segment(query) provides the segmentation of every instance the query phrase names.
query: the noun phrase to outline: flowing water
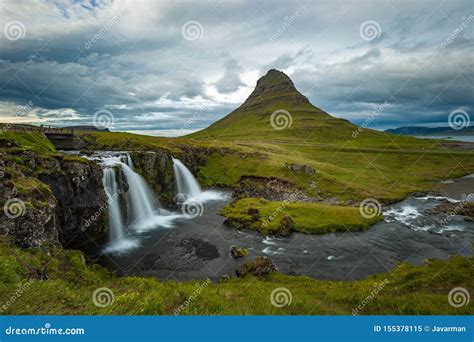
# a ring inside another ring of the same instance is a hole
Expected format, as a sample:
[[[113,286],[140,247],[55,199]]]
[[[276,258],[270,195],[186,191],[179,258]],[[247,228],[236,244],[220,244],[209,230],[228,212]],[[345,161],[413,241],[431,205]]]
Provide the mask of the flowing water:
[[[451,216],[445,213],[429,211],[442,203],[448,202],[460,205],[461,198],[451,198],[448,194],[444,196],[409,197],[404,201],[385,207],[383,211],[385,220],[362,232],[346,232],[317,235],[294,233],[289,238],[265,237],[256,232],[248,230],[239,231],[226,226],[222,217],[217,213],[231,200],[222,198],[204,203],[200,214],[190,219],[182,218],[173,222],[173,229],[149,231],[143,238],[141,247],[123,255],[102,255],[99,260],[105,265],[123,275],[144,275],[167,279],[184,280],[210,278],[215,279],[225,274],[233,274],[239,265],[258,256],[269,256],[282,273],[294,275],[304,275],[319,279],[345,280],[366,278],[368,275],[387,272],[402,261],[418,264],[422,263],[428,258],[444,259],[457,254],[471,257],[474,238],[474,223],[466,221],[460,216]],[[465,177],[451,182],[444,182],[443,187],[451,191],[457,187],[474,192],[474,177]],[[230,254],[230,250],[233,245],[249,249],[249,256],[235,260]]]
[[[166,210],[162,209],[158,201],[144,179],[134,171],[132,159],[128,153],[118,153],[107,152],[99,153],[89,158],[97,161],[103,166],[103,179],[104,189],[108,199],[107,204],[109,223],[109,241],[103,250],[107,253],[120,254],[129,251],[140,246],[139,238],[137,234],[145,230],[157,228],[167,228],[171,227],[171,222],[177,217],[174,215],[170,215]],[[120,172],[123,176],[127,183],[127,191],[124,193],[120,193],[117,176]],[[127,218],[125,222],[124,217]]]
[[[114,168],[110,167],[106,167],[104,171],[103,177],[104,189],[108,198],[108,202],[109,208],[108,212],[109,222],[109,226],[110,242],[116,243],[124,239],[124,227],[122,215],[118,199],[118,188],[116,180],[116,176]]]
[[[178,194],[177,195],[181,195],[185,198],[190,198],[188,197],[194,198],[200,195],[202,191],[200,186],[192,174],[186,166],[182,162],[177,159],[173,159],[173,166],[175,174],[176,185]]]
[[[127,164],[119,163],[119,165],[126,178],[129,189],[128,194],[130,197],[130,201],[132,225],[136,227],[142,227],[155,217],[159,215],[159,208],[160,206],[157,200],[143,178],[131,169]]]
[[[474,237],[474,223],[466,221],[463,217],[432,210],[444,202],[462,206],[463,198],[474,192],[474,177],[469,176],[440,183],[437,189],[445,195],[437,196],[409,197],[403,201],[383,208],[384,221],[376,224],[366,231],[337,233],[318,235],[294,233],[289,238],[265,237],[256,232],[248,230],[239,231],[226,226],[223,217],[217,214],[231,199],[230,193],[219,191],[203,191],[187,167],[177,159],[173,160],[178,195],[183,194],[187,197],[170,212],[162,208],[144,179],[134,171],[132,159],[125,153],[106,153],[92,158],[99,160],[104,169],[104,188],[108,198],[110,241],[98,255],[101,263],[123,275],[149,275],[164,279],[190,280],[209,277],[215,279],[225,274],[233,274],[240,264],[261,255],[269,256],[282,273],[296,275],[306,275],[314,278],[340,280],[360,279],[372,274],[387,272],[402,260],[419,265],[427,258],[445,259],[456,254],[471,256]],[[249,249],[249,256],[235,260],[229,253],[233,245]],[[127,184],[125,193],[118,194],[121,187],[118,180],[120,172]],[[190,206],[194,211],[186,212]]]
[[[202,215],[203,203],[210,201],[222,200],[227,197],[220,191],[202,191],[196,180],[188,169],[178,159],[173,159],[175,175],[177,182],[177,195],[184,195],[184,199],[178,203],[179,207],[174,213],[162,208],[159,202],[143,177],[134,171],[133,159],[127,152],[98,152],[88,158],[99,162],[103,168],[103,179],[104,189],[108,199],[107,204],[109,223],[109,242],[102,251],[109,255],[122,255],[141,246],[142,241],[147,239],[149,231],[167,228],[172,228],[177,221],[190,219]],[[120,186],[117,180],[117,175],[126,182],[126,190],[123,194],[118,188],[124,188],[125,183]]]

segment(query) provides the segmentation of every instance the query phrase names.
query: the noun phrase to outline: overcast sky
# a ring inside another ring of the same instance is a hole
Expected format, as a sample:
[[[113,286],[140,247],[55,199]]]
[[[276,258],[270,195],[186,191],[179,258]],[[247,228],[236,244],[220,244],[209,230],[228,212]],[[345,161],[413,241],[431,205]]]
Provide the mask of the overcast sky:
[[[258,78],[271,68],[282,70],[291,77],[299,91],[308,97],[313,104],[331,114],[361,124],[377,113],[370,126],[379,129],[407,125],[447,126],[449,113],[455,110],[465,110],[474,122],[474,71],[473,64],[474,1],[393,1],[389,0],[365,1],[225,1],[221,0],[181,1],[92,1],[0,0],[0,122],[27,122],[58,125],[92,124],[93,115],[98,111],[109,111],[114,116],[112,130],[145,131],[154,134],[181,134],[204,128],[237,107],[251,92]]]

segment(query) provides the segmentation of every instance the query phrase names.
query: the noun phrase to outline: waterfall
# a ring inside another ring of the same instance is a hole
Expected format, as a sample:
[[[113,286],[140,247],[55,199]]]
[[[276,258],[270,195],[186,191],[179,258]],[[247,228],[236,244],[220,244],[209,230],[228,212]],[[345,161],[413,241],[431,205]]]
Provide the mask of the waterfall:
[[[131,212],[134,223],[135,224],[153,219],[160,212],[157,206],[159,204],[143,178],[131,169],[127,164],[120,162],[119,165],[126,177],[129,189]]]
[[[124,239],[124,228],[122,216],[120,208],[118,188],[116,178],[115,169],[112,167],[108,167],[104,169],[103,175],[103,179],[104,189],[106,193],[108,200],[109,233],[111,243],[117,243]]]
[[[134,167],[132,159],[130,155],[128,153],[127,156],[127,165],[128,165],[130,169],[134,170]]]
[[[185,213],[172,213],[162,209],[154,194],[144,179],[134,171],[133,161],[129,154],[108,152],[102,155],[90,157],[94,160],[100,160],[103,170],[103,184],[108,200],[108,209],[110,242],[106,248],[107,252],[119,253],[139,245],[138,240],[131,236],[155,228],[171,228],[174,220],[186,217]],[[213,190],[202,191],[198,183],[186,166],[177,159],[173,159],[173,164],[178,192],[191,202],[187,204],[202,206],[202,202],[224,198],[222,194]],[[119,192],[120,187],[118,181],[124,178],[129,188],[125,194]],[[121,173],[119,180],[116,173],[119,168]],[[124,210],[128,220],[124,220]]]
[[[131,248],[137,247],[139,244],[138,240],[130,235],[136,233],[159,227],[168,228],[172,227],[172,221],[179,217],[170,214],[166,211],[161,209],[158,201],[144,179],[133,170],[133,162],[129,155],[108,153],[93,158],[100,161],[103,168],[103,180],[104,190],[108,198],[109,236],[110,241],[105,249],[106,252],[115,253],[121,253]],[[128,185],[128,189],[125,194],[119,193],[119,185],[116,173],[116,169],[119,169]],[[124,222],[123,211],[127,212],[127,222]],[[126,205],[121,209],[121,203]]]
[[[192,174],[186,166],[179,160],[173,158],[173,165],[175,176],[177,188],[178,195],[186,197],[191,197],[193,198],[199,196],[202,192],[202,191],[198,183]]]
[[[180,160],[173,158],[173,164],[174,172],[176,183],[177,190],[176,197],[177,202],[192,203],[197,201],[201,204],[208,201],[212,201],[225,199],[227,196],[223,193],[218,191],[210,190],[202,191],[201,187],[195,178],[189,170]]]

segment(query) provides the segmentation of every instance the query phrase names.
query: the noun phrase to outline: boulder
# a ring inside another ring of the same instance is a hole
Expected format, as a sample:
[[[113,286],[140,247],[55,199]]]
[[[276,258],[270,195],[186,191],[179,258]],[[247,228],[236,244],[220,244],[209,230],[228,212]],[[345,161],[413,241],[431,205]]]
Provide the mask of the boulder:
[[[251,274],[257,277],[262,277],[267,275],[271,273],[277,272],[277,268],[269,258],[264,256],[260,256],[255,259],[239,266],[236,270],[236,275],[239,277],[243,277],[247,275],[247,274]]]
[[[279,229],[278,234],[285,237],[290,236],[294,229],[294,223],[290,216],[286,215],[285,215],[280,222],[280,226]]]
[[[295,172],[303,172],[308,175],[314,175],[316,172],[314,168],[310,166],[302,164],[287,164],[287,168]]]
[[[230,251],[232,256],[235,258],[240,258],[248,255],[248,249],[240,247],[234,246],[232,246]]]

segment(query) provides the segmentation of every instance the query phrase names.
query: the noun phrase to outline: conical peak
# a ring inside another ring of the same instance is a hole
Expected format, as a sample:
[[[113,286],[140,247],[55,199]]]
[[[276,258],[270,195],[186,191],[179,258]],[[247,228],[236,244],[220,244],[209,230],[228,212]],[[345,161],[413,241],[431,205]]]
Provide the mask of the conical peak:
[[[255,88],[244,104],[245,107],[250,106],[254,107],[255,106],[267,104],[269,100],[287,100],[293,102],[302,102],[309,103],[308,99],[299,92],[295,87],[291,79],[284,73],[275,69],[270,69],[267,73],[258,80]]]
[[[263,86],[267,84],[277,84],[286,86],[290,88],[294,88],[294,85],[290,78],[284,73],[278,70],[274,69],[270,69],[267,73],[258,80],[256,86],[257,88]]]

